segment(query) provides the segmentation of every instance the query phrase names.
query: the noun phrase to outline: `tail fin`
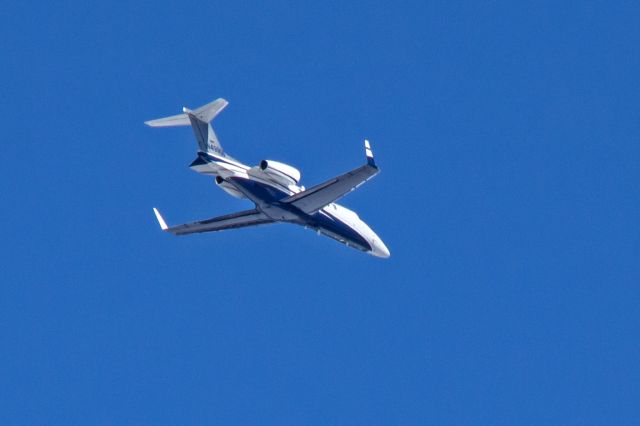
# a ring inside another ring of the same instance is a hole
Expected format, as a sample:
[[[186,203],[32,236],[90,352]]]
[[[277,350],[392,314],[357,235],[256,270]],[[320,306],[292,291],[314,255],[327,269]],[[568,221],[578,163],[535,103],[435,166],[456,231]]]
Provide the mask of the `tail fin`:
[[[220,155],[225,155],[216,135],[210,123],[229,103],[224,99],[220,98],[214,101],[192,111],[184,106],[182,114],[167,117],[154,120],[146,121],[145,124],[154,127],[166,127],[191,125],[198,144],[199,151],[214,153]]]

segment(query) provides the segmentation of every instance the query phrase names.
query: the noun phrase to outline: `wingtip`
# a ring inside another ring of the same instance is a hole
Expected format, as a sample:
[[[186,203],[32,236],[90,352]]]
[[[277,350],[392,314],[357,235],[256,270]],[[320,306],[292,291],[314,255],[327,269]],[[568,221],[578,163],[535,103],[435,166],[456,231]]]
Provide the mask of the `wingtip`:
[[[367,163],[371,166],[376,167],[373,154],[369,140],[365,139],[364,141],[366,157],[367,157]]]
[[[165,221],[158,210],[154,207],[153,210],[155,214],[159,224],[162,230],[165,231],[169,228],[168,227]]]

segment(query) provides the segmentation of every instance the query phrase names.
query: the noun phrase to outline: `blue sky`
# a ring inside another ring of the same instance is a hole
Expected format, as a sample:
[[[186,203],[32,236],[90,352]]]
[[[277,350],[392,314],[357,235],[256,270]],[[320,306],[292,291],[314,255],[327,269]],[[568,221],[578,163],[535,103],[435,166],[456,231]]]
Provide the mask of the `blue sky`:
[[[640,422],[639,267],[640,54],[639,7],[632,2],[307,2],[140,2],[117,5],[67,1],[33,6],[20,2],[3,4],[0,16],[0,114],[3,125],[0,252],[0,423],[7,424],[629,424]],[[227,98],[231,105],[216,119],[215,128],[227,152],[251,165],[267,157],[299,167],[307,187],[362,163],[362,138],[371,139],[382,174],[343,200],[383,238],[393,255],[386,261],[370,257],[297,227],[284,225],[178,238],[161,233],[150,208],[157,205],[173,224],[249,208],[187,168],[196,153],[190,129],[149,129],[141,123],[219,98]]]

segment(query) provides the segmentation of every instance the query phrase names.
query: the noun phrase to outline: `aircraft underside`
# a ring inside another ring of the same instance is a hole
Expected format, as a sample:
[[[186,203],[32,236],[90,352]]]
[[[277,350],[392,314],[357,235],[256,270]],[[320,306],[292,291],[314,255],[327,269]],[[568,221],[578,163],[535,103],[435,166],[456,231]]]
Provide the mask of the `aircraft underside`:
[[[255,203],[255,208],[209,219],[169,227],[158,210],[153,208],[162,230],[176,235],[209,232],[281,222],[285,222],[303,226],[349,246],[376,256],[386,258],[390,256],[389,251],[380,238],[352,211],[334,202],[378,174],[379,170],[374,161],[369,142],[365,140],[366,164],[308,189],[298,185],[302,173],[290,165],[270,160],[262,160],[256,167],[249,167],[228,156],[222,148],[210,123],[228,103],[222,98],[194,110],[183,108],[183,114],[145,122],[152,127],[161,127],[191,125],[198,144],[198,157],[188,166],[194,171],[214,178],[219,187],[234,197],[247,199]]]
[[[372,247],[363,237],[348,225],[329,212],[322,210],[312,214],[308,214],[292,205],[279,202],[290,195],[276,188],[266,184],[246,179],[233,177],[227,180],[256,204],[256,208],[275,222],[286,222],[300,225],[313,230],[354,248],[364,251],[371,251]]]

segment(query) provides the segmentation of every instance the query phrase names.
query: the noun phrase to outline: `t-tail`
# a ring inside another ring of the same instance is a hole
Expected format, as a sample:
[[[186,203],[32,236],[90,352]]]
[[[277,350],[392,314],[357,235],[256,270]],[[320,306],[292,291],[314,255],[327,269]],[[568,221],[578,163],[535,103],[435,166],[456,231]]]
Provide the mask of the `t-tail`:
[[[167,127],[191,125],[197,142],[199,151],[225,156],[224,151],[211,125],[212,120],[229,104],[224,98],[219,99],[193,110],[184,107],[182,114],[167,117],[148,121],[144,123],[152,127]]]

